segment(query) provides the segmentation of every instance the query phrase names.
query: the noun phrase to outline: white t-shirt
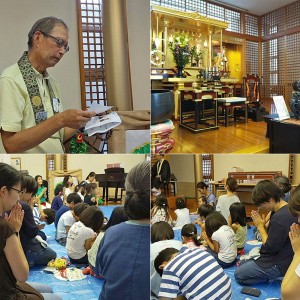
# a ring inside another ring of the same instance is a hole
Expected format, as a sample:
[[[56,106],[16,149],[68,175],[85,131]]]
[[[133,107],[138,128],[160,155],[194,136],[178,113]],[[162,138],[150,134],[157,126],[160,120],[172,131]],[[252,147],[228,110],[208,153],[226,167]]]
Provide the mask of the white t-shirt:
[[[66,238],[67,236],[66,230],[66,226],[70,226],[71,227],[75,222],[76,221],[74,217],[73,218],[72,210],[68,210],[70,211],[65,212],[60,218],[57,226],[56,237],[57,240],[62,238]]]
[[[96,239],[91,248],[91,249],[88,250],[88,260],[90,264],[94,267],[96,266],[96,259],[98,251],[99,246],[102,239],[104,237],[105,231],[101,231],[98,235]]]
[[[226,263],[230,263],[234,261],[237,255],[237,248],[235,234],[232,228],[226,225],[223,225],[216,231],[212,234],[212,240],[217,241],[219,244],[219,249],[218,258],[222,261]]]
[[[224,217],[226,220],[227,222],[230,213],[229,210],[229,208],[233,203],[240,202],[239,198],[235,195],[230,196],[224,195],[223,195],[218,198],[217,206],[216,207],[216,211],[220,212]]]
[[[176,209],[175,212],[176,216],[177,214],[177,219],[174,226],[177,227],[182,227],[187,224],[190,224],[191,222],[191,220],[189,214],[189,210],[187,208],[184,208],[180,209]]]
[[[150,245],[150,274],[151,290],[154,294],[158,296],[160,287],[161,279],[160,275],[156,272],[154,265],[154,261],[155,259],[161,251],[167,248],[174,248],[180,250],[182,246],[182,242],[177,240],[162,240],[164,241],[159,241],[154,243]]]
[[[80,221],[79,221],[75,223],[74,223],[70,229],[67,238],[66,248],[68,256],[72,258],[73,259],[80,259],[85,256],[87,252],[85,248],[85,241],[88,239],[93,238],[96,234],[91,228],[87,227]]]

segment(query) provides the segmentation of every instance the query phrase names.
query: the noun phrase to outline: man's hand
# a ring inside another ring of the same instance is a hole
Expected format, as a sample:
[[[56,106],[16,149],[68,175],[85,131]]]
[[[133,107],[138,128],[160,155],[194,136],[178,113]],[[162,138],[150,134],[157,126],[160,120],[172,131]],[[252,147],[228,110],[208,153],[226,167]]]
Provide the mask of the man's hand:
[[[78,129],[85,127],[86,123],[94,116],[96,115],[96,112],[71,109],[60,113],[58,113],[46,120],[42,122],[37,125],[18,132],[9,132],[1,130],[0,131],[3,145],[7,153],[20,153],[33,148],[37,146],[44,141],[63,128],[70,131],[67,135],[64,136],[64,140],[66,140],[72,136],[76,131]]]
[[[83,128],[90,119],[96,115],[96,112],[90,111],[77,110],[73,109],[70,109],[60,113],[63,120],[64,127],[70,127],[68,128],[78,129]]]

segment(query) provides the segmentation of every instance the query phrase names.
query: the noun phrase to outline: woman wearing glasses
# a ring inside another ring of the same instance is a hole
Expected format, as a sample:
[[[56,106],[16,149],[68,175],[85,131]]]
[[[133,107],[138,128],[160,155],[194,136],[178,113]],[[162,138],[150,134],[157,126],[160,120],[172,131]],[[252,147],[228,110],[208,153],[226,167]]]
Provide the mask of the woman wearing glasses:
[[[25,281],[27,280],[29,273],[29,267],[20,242],[19,233],[23,220],[24,214],[18,201],[20,196],[23,192],[21,190],[21,174],[16,170],[10,166],[4,163],[0,163],[0,216],[5,216],[0,218],[0,267],[1,273],[6,275],[1,276],[0,287],[0,299],[25,299],[35,300],[40,299],[51,300],[49,299],[57,300],[61,299],[59,296],[52,294],[52,290],[49,286],[40,284],[33,283],[29,285]]]
[[[18,62],[4,70],[0,77],[0,153],[64,153],[63,143],[73,136],[77,130],[83,127],[97,113],[74,109],[63,111],[60,94],[60,89],[56,81],[47,74],[47,68],[55,66],[69,49],[68,42],[68,27],[63,21],[54,17],[47,17],[37,21],[33,26],[28,35],[28,48]]]

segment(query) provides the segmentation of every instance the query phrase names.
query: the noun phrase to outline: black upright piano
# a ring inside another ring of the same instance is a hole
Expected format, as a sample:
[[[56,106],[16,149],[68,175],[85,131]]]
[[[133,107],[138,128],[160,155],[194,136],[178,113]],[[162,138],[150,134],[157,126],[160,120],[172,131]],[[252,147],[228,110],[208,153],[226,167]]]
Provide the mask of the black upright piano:
[[[125,181],[127,173],[124,172],[124,168],[108,168],[104,170],[106,174],[96,174],[96,180],[99,184],[99,187],[102,187],[103,191],[103,199],[105,199],[106,204],[109,200],[118,201],[118,192],[120,188],[121,190],[121,195],[122,197],[122,192],[125,187]],[[113,199],[109,199],[109,188],[115,188],[115,196]]]

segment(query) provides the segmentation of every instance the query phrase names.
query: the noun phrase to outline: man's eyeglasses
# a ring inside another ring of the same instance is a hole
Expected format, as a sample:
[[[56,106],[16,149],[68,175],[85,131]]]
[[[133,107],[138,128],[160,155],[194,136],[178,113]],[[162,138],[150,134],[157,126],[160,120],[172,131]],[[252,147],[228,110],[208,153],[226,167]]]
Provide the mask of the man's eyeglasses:
[[[63,40],[59,38],[57,38],[51,35],[45,33],[41,31],[40,31],[43,35],[50,38],[54,40],[59,48],[62,48],[63,47],[66,53],[67,52],[70,50],[70,49],[68,45],[66,44],[65,44],[64,40]]]
[[[17,189],[12,187],[8,187],[11,189],[17,191],[19,196],[21,196],[23,193],[23,191]]]

